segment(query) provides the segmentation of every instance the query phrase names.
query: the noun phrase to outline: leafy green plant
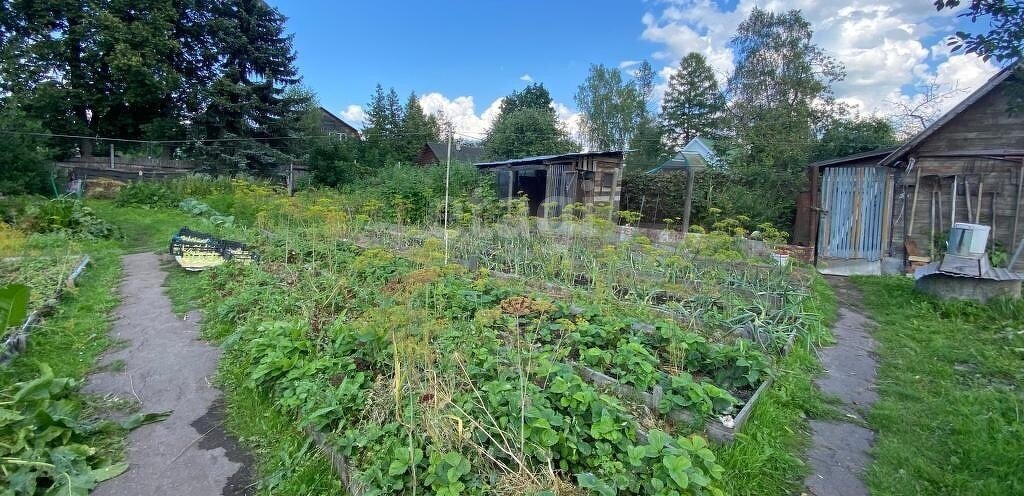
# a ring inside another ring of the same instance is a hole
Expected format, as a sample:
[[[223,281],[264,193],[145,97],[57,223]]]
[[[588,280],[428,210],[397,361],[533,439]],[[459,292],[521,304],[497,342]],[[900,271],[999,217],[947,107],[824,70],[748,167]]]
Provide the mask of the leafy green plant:
[[[122,207],[129,206],[136,206],[148,208],[173,208],[181,201],[181,197],[161,183],[146,181],[135,181],[121,188],[118,192],[115,201],[115,205]]]
[[[430,456],[429,468],[424,482],[439,496],[457,496],[463,494],[466,486],[462,479],[470,472],[470,462],[460,454],[456,452],[443,453],[434,451]]]
[[[67,233],[72,236],[90,239],[108,238],[116,234],[116,228],[97,216],[90,208],[83,205],[81,201],[70,197],[61,197],[40,203],[31,203],[25,206],[24,213],[20,220],[20,226],[27,231],[40,233],[61,232]]]
[[[658,361],[641,343],[634,341],[619,344],[612,357],[613,371],[622,383],[631,385],[642,391],[649,391],[658,381],[659,374],[657,370]]]
[[[17,326],[26,318],[30,293],[29,288],[21,284],[10,284],[0,288],[0,333],[10,327]]]
[[[675,409],[682,409],[690,411],[699,419],[713,414],[731,413],[735,405],[739,404],[738,400],[726,391],[708,382],[696,382],[690,374],[684,372],[672,377],[658,408],[663,414]]]
[[[68,378],[56,378],[48,365],[40,364],[41,374],[35,379],[11,385],[0,394],[0,467],[9,486],[4,494],[19,495],[62,495],[85,496],[99,483],[123,473],[129,465],[115,462],[110,455],[89,445],[99,436],[120,431],[133,429],[144,424],[160,420],[168,414],[136,415],[118,423],[85,418],[80,404],[70,397],[79,382]]]

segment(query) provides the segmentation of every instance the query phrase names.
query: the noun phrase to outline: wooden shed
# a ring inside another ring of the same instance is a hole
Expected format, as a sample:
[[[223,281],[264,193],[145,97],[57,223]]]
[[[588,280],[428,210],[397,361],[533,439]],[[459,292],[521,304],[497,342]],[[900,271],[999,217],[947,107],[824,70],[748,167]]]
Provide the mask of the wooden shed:
[[[876,261],[888,257],[905,262],[922,263],[937,256],[954,221],[991,225],[989,252],[1011,253],[1024,237],[1024,113],[1010,114],[1007,87],[1018,82],[1023,69],[1008,67],[997,74],[938,120],[898,148],[873,152],[811,164],[812,202],[819,214],[816,250],[818,256],[827,259]],[[1013,269],[1024,270],[1024,260],[1020,260]]]
[[[475,164],[483,173],[493,173],[499,197],[510,199],[522,194],[528,198],[530,215],[541,217],[552,217],[560,215],[565,206],[574,203],[593,205],[606,204],[617,210],[620,202],[622,174],[624,164],[622,151],[601,151],[539,156],[509,160],[479,163]]]

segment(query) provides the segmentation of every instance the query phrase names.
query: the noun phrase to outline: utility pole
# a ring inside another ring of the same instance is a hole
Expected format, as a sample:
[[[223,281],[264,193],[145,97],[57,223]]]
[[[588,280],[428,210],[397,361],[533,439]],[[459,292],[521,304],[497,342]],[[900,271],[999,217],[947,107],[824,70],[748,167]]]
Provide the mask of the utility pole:
[[[448,228],[449,206],[449,190],[450,178],[451,154],[453,135],[453,125],[449,122],[448,129],[447,158],[446,163],[445,186],[444,215],[443,225],[444,231],[444,249],[445,251],[444,264],[447,265],[449,261],[449,237]]]

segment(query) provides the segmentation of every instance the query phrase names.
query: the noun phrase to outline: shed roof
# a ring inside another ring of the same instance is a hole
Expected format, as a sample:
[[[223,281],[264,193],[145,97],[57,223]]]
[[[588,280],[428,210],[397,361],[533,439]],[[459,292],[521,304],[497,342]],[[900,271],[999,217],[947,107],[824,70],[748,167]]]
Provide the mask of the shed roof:
[[[952,109],[897,149],[880,161],[879,165],[890,166],[902,159],[911,151],[918,147],[922,142],[948,123],[995,88],[1009,77],[1021,63],[1014,63],[1003,69],[991,78],[984,84]]]
[[[484,153],[483,147],[462,143],[464,144],[453,144],[452,149],[452,160],[456,161],[472,163],[482,158]],[[447,156],[447,143],[426,143],[426,145],[438,160],[445,160]]]
[[[831,166],[840,166],[855,162],[881,157],[888,156],[898,148],[896,147],[890,147],[881,149],[857,153],[845,156],[828,159],[815,162],[808,165],[809,168],[817,168]]]
[[[579,158],[598,157],[607,157],[621,160],[623,156],[624,152],[620,150],[618,151],[609,151],[583,152],[536,156],[505,160],[498,161],[484,162],[473,164],[480,168],[489,168],[502,166],[542,164],[571,160]]]

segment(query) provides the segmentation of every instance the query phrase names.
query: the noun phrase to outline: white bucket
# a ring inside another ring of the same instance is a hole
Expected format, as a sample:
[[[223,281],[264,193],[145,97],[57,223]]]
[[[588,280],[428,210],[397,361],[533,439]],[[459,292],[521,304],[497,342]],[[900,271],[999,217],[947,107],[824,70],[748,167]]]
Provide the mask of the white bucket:
[[[772,259],[779,265],[784,267],[788,265],[789,261],[789,254],[784,254],[776,253],[772,252],[771,255]]]
[[[948,242],[947,252],[954,255],[964,256],[973,255],[980,255],[985,253],[989,234],[991,229],[990,226],[966,223],[955,223],[950,231]]]

